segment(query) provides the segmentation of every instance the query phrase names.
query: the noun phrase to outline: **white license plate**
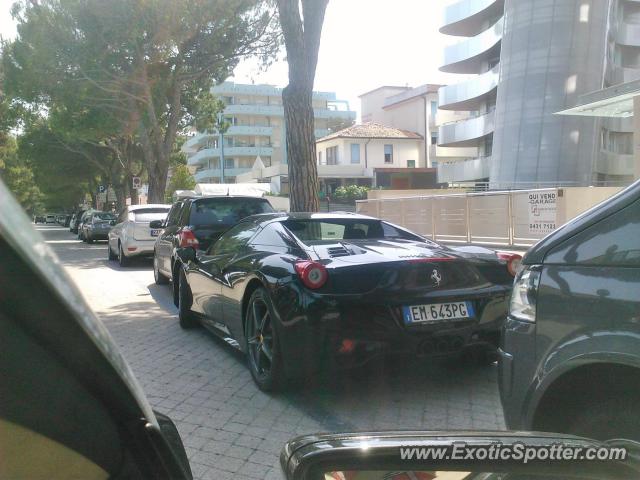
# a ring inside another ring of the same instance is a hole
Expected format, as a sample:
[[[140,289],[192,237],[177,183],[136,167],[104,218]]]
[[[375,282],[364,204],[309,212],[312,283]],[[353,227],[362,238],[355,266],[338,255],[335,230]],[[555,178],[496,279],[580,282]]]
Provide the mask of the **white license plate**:
[[[151,229],[150,231],[150,235],[155,237],[159,235],[161,231],[161,229]]]
[[[405,324],[409,325],[414,324],[436,322],[446,320],[453,320],[471,318],[475,316],[471,302],[454,302],[452,303],[439,303],[422,305],[406,306],[403,307],[403,316]]]

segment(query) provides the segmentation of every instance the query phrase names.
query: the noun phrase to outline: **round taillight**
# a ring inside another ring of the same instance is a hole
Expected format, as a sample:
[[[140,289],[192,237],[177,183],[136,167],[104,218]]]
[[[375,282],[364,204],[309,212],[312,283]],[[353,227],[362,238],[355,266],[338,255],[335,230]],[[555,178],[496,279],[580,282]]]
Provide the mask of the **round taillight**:
[[[500,259],[506,261],[507,270],[512,276],[516,276],[520,268],[522,259],[522,255],[512,253],[504,252],[498,252],[497,254]]]
[[[326,268],[320,263],[312,261],[300,261],[295,263],[295,269],[303,283],[307,287],[311,289],[317,289],[323,286],[326,282],[328,275]]]

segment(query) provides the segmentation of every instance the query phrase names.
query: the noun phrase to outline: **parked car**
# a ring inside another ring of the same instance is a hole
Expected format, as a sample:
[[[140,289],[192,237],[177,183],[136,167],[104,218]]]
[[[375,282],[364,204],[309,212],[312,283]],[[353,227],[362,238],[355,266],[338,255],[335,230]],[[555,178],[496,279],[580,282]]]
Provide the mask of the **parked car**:
[[[108,212],[95,211],[82,223],[83,238],[86,243],[90,244],[98,240],[108,240],[108,235],[110,230],[115,223],[117,218],[115,214]]]
[[[66,215],[64,214],[60,214],[56,215],[56,223],[61,224],[59,225],[64,225],[64,223],[66,219]]]
[[[378,219],[354,214],[264,214],[246,218],[227,231],[205,252],[197,252],[184,241],[177,253],[182,263],[173,276],[178,288],[179,321],[183,329],[202,324],[247,354],[249,369],[258,386],[264,390],[279,389],[290,378],[312,375],[329,361],[340,367],[359,365],[379,355],[394,354],[429,356],[450,356],[472,348],[492,355],[494,361],[500,330],[505,320],[517,254],[506,259],[487,249],[476,249],[475,253],[459,252],[430,241],[405,229]]]
[[[36,215],[34,218],[34,222],[35,224],[42,223],[46,223],[46,216],[42,215]]]
[[[192,477],[185,450],[176,427],[169,417],[153,411],[134,375],[104,326],[95,316],[81,294],[41,236],[35,232],[17,203],[0,180],[0,337],[3,341],[0,359],[0,383],[3,387],[0,405],[0,428],[2,432],[2,460],[0,464],[0,478],[23,479],[171,478],[187,480]]]
[[[77,213],[73,213],[70,217],[69,221],[69,225],[68,225],[70,233],[71,231],[72,233],[75,226],[75,222],[77,217]]]
[[[82,209],[75,213],[70,223],[70,232],[77,234],[79,233],[79,227],[83,214],[87,211]]]
[[[84,241],[85,240],[84,235],[84,224],[90,217],[92,213],[97,210],[92,209],[88,209],[83,212],[78,222],[77,231],[77,238]]]
[[[53,214],[47,214],[46,216],[45,223],[48,224],[52,224],[56,223],[56,216]]]
[[[165,222],[157,220],[150,223],[150,227],[154,229],[162,229],[155,244],[153,261],[155,283],[160,284],[165,284],[174,277],[175,270],[178,265],[178,260],[176,256],[176,249],[182,247],[189,246],[206,251],[212,242],[242,218],[255,214],[273,212],[273,208],[267,199],[248,196],[213,196],[209,197],[187,198],[174,203]],[[177,282],[173,282],[174,303],[178,305],[178,287]]]
[[[65,227],[69,227],[72,215],[68,214],[66,214],[64,219],[63,226]]]
[[[116,224],[109,233],[108,246],[108,260],[118,259],[121,266],[126,266],[130,258],[141,256],[153,255],[155,242],[162,230],[161,228],[149,228],[150,221],[164,221],[172,205],[154,204],[127,206],[119,216]]]
[[[500,389],[507,427],[511,429],[528,429],[565,432],[601,439],[616,438],[640,439],[640,181],[571,221],[535,245],[524,257],[522,270],[516,278],[507,321],[505,326],[500,358]]]

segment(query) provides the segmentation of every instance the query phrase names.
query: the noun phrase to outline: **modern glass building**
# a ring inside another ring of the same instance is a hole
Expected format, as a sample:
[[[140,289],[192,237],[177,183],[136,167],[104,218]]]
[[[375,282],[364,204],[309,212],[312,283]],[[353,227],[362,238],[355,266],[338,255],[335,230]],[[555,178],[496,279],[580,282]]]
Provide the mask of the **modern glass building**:
[[[268,167],[287,163],[285,143],[286,128],[282,103],[282,89],[268,85],[235,84],[229,81],[211,87],[211,92],[222,100],[226,105],[223,116],[231,126],[223,136],[216,132],[201,132],[190,138],[182,148],[188,157],[188,164],[194,172],[195,180],[200,183],[221,183],[224,179],[224,183],[234,183],[237,176],[250,172],[259,156],[262,166]],[[350,110],[346,101],[337,100],[334,92],[313,92],[313,103],[315,118],[315,134],[318,138],[352,124],[356,116],[355,112]]]
[[[440,126],[439,138],[441,146],[477,146],[480,150],[477,158],[440,166],[439,181],[489,182],[492,188],[514,188],[551,185],[588,185],[629,182],[633,179],[633,137],[631,120],[622,118],[603,119],[558,115],[554,113],[572,107],[581,95],[640,77],[640,0],[461,0],[446,7],[441,33],[466,38],[445,49],[442,71],[468,75],[462,82],[441,88],[439,92],[439,108],[470,111],[472,118]]]

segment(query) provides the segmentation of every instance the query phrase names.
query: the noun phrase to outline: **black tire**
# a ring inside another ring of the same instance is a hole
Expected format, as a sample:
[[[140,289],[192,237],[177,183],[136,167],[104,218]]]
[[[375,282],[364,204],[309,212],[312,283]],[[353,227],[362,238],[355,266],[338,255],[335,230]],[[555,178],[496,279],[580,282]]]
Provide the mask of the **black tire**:
[[[196,316],[191,310],[192,302],[192,296],[190,288],[187,282],[184,272],[180,269],[178,276],[179,293],[178,312],[180,326],[184,329],[190,329],[198,326],[198,322]]]
[[[123,267],[127,267],[130,263],[130,258],[126,257],[122,248],[121,244],[119,244],[118,247],[118,261],[120,266]]]
[[[174,265],[172,268],[172,285],[173,301],[175,306],[178,307],[179,305],[179,277],[178,273],[180,269],[180,265]],[[171,264],[173,265],[173,260]]]
[[[112,250],[108,240],[107,240],[108,258],[109,261],[112,261],[117,259],[117,257]]]
[[[159,271],[158,266],[158,262],[157,257],[154,250],[153,262],[153,266],[154,278],[155,283],[159,285],[164,285],[169,283],[169,279],[163,274]]]
[[[86,236],[86,243],[88,244],[92,244],[94,243],[94,239],[92,237],[88,236],[87,238]]]
[[[267,291],[261,287],[254,291],[249,300],[245,317],[245,343],[248,367],[255,382],[259,389],[266,392],[275,392],[284,389],[286,385],[286,381],[280,349],[273,304]]]
[[[637,396],[622,394],[620,397],[600,400],[596,399],[574,410],[576,416],[569,423],[566,433],[598,440],[605,440],[621,438],[640,441],[640,407]]]

